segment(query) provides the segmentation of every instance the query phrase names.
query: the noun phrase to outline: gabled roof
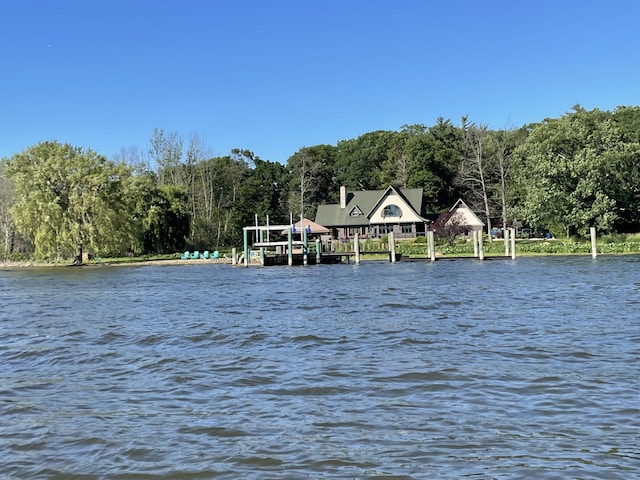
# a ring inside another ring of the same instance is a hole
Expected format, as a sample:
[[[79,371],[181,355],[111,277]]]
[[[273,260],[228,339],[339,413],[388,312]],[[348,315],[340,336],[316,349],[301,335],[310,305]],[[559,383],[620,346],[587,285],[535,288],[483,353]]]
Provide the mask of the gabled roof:
[[[420,191],[420,198],[418,210],[417,210],[403,193],[401,189],[397,189],[390,185],[383,193],[378,200],[367,214],[367,218],[371,218],[372,214],[377,210],[386,197],[392,193],[394,193],[404,200],[406,202],[415,210],[417,215],[420,215],[420,210],[422,206],[422,189],[414,189]]]
[[[415,212],[419,217],[422,213],[423,205],[423,190],[419,188],[413,189],[399,189],[391,186],[384,190],[378,190],[358,191],[348,192],[346,199],[346,207],[341,209],[339,204],[329,204],[319,205],[316,215],[315,221],[318,223],[327,227],[347,226],[364,226],[369,225],[369,219],[388,195],[395,193],[405,201]]]
[[[458,199],[458,200],[449,211],[451,215],[447,223],[451,221],[455,217],[460,224],[473,227],[473,226],[484,227],[484,223],[467,205],[462,199]]]

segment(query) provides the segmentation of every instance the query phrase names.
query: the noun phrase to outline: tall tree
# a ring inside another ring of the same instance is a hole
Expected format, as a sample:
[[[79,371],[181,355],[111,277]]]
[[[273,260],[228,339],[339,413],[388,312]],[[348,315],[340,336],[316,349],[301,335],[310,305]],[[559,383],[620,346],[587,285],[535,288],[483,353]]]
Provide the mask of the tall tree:
[[[573,111],[558,119],[548,119],[534,127],[526,142],[518,150],[518,177],[523,195],[519,208],[526,220],[534,226],[554,229],[562,228],[568,236],[575,233],[586,234],[590,226],[595,226],[601,231],[611,231],[620,223],[624,212],[630,208],[637,209],[638,205],[630,202],[637,194],[639,186],[638,161],[640,157],[640,144],[618,125],[610,113],[597,110],[587,111],[577,105]]]
[[[339,184],[353,189],[368,190],[382,189],[388,185],[381,185],[380,171],[384,162],[389,158],[389,150],[393,148],[394,141],[398,134],[392,131],[376,131],[364,134],[353,140],[345,140],[338,142],[336,161],[336,177]]]
[[[131,174],[131,170],[123,164],[114,164],[93,151],[54,142],[43,142],[12,157],[6,164],[6,173],[15,185],[18,200],[12,210],[14,219],[19,230],[34,243],[36,256],[47,258],[70,255],[75,250],[78,261],[82,260],[83,249],[88,248],[95,252],[123,251],[131,244],[130,218],[123,192],[123,184]]]
[[[398,187],[407,188],[410,175],[411,164],[410,157],[406,150],[406,145],[409,139],[416,136],[424,134],[425,127],[421,125],[408,126],[404,125],[401,132],[395,134],[390,140],[388,145],[387,156],[383,161],[380,167],[380,185],[385,186],[392,185]]]
[[[453,130],[453,126],[447,121],[438,118],[439,123],[426,131],[412,136],[408,140],[405,147],[405,151],[409,159],[409,187],[416,188],[422,188],[428,203],[434,211],[450,208],[455,201],[454,177],[457,171],[460,156],[447,130]]]
[[[287,164],[290,177],[289,192],[289,208],[296,216],[301,215],[312,218],[319,204],[328,200],[331,191],[337,190],[333,181],[333,166],[335,162],[335,148],[327,145],[319,145],[312,147],[304,147],[289,158]]]
[[[518,129],[502,130],[489,132],[489,141],[492,145],[493,156],[489,169],[492,170],[493,190],[496,196],[496,202],[500,207],[500,212],[503,226],[507,225],[514,201],[515,189],[511,180],[511,172],[514,161],[514,150],[523,143],[527,135],[527,131],[525,127]]]
[[[184,186],[183,172],[182,168],[183,144],[183,140],[177,132],[173,132],[165,133],[164,129],[155,128],[150,143],[149,154],[157,169],[158,181],[160,185],[177,185]]]
[[[491,217],[490,190],[491,186],[487,169],[487,159],[488,155],[486,150],[488,142],[488,129],[486,125],[478,126],[473,123],[469,122],[466,116],[462,118],[463,146],[463,160],[460,167],[459,180],[462,184],[469,186],[468,192],[473,196],[468,200],[474,205],[480,204],[484,212],[487,234],[491,232]],[[491,240],[491,234],[488,239]]]

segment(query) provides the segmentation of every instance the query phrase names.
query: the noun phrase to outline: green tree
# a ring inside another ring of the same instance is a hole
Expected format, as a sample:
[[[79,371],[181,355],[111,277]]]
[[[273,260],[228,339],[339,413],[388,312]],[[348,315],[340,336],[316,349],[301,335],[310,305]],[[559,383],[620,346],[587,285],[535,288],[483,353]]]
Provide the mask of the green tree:
[[[328,145],[319,145],[312,147],[304,147],[289,158],[287,164],[289,175],[289,197],[288,201],[289,211],[293,213],[296,218],[300,214],[309,218],[313,218],[318,205],[325,202],[331,198],[331,194],[339,190],[333,180],[336,148]]]
[[[432,210],[437,211],[450,208],[456,200],[455,195],[454,180],[459,162],[460,155],[455,147],[455,131],[451,123],[440,118],[437,125],[425,131],[410,137],[405,145],[405,152],[409,159],[409,171],[408,186],[412,188],[421,188]]]
[[[164,129],[155,128],[152,136],[150,140],[149,154],[157,169],[157,177],[160,185],[177,185],[184,186],[185,182],[182,162],[183,150],[183,138],[176,132],[165,133]]]
[[[186,239],[189,233],[189,214],[187,209],[188,195],[182,187],[166,185],[151,189],[145,214],[142,220],[143,230],[143,239],[144,251],[148,253],[172,253],[184,249]]]
[[[406,145],[409,140],[418,136],[424,134],[426,127],[419,125],[408,126],[404,125],[401,132],[395,134],[389,141],[386,160],[385,158],[380,167],[380,185],[385,186],[392,185],[397,187],[406,188],[408,187],[410,172],[410,157],[406,150]]]
[[[6,164],[6,173],[15,185],[17,200],[12,210],[14,220],[18,229],[35,244],[35,256],[45,258],[66,257],[76,252],[78,262],[82,259],[83,249],[87,248],[96,253],[125,250],[131,244],[132,234],[130,218],[123,192],[123,184],[132,173],[124,164],[114,164],[93,151],[54,142],[43,142],[13,156]]]
[[[380,172],[383,164],[389,157],[389,151],[393,149],[396,143],[398,133],[391,131],[376,131],[362,135],[356,139],[339,141],[337,146],[336,167],[336,177],[338,184],[354,189],[367,190],[374,190],[383,188],[389,185],[381,185]]]
[[[535,227],[563,228],[567,235],[575,233],[586,234],[590,226],[595,226],[602,232],[612,231],[625,220],[623,212],[630,208],[637,208],[635,201],[638,196],[638,159],[640,155],[640,144],[617,123],[611,113],[598,110],[587,111],[576,105],[573,111],[558,119],[547,119],[534,127],[526,142],[518,150],[518,180],[521,185],[522,198],[519,208],[526,220]]]

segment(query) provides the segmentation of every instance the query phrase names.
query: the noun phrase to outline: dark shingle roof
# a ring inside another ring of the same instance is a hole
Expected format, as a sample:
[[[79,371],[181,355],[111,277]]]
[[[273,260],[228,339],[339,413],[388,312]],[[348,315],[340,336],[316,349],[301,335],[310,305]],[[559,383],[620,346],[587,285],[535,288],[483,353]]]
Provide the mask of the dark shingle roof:
[[[364,226],[369,225],[369,216],[382,199],[385,194],[391,189],[403,196],[419,216],[422,214],[423,200],[423,190],[418,188],[414,189],[402,189],[390,187],[388,189],[382,190],[356,191],[347,193],[347,199],[346,208],[341,209],[339,204],[327,204],[318,206],[315,222],[327,227],[346,226]],[[350,214],[357,207],[363,214],[359,216],[351,216]]]

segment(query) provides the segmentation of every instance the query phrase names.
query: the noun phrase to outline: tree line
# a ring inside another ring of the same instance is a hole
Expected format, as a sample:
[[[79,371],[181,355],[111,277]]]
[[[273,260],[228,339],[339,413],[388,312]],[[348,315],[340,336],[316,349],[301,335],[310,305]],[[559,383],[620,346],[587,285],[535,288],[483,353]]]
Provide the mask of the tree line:
[[[534,229],[548,229],[559,235],[584,235],[592,225],[604,232],[637,232],[640,212],[640,107],[618,107],[614,111],[586,110],[577,105],[565,115],[516,128],[494,130],[463,117],[459,126],[439,117],[433,126],[404,125],[397,131],[375,131],[331,145],[306,146],[291,155],[285,164],[262,159],[249,150],[235,149],[225,156],[212,156],[200,135],[192,134],[186,141],[177,133],[155,128],[145,149],[123,149],[110,160],[89,149],[47,140],[0,161],[0,208],[1,250],[5,259],[20,255],[47,259],[78,258],[87,252],[100,256],[116,256],[173,253],[187,249],[219,249],[241,244],[242,228],[268,216],[272,224],[283,224],[302,215],[313,220],[318,204],[337,202],[340,185],[352,190],[375,190],[393,186],[423,189],[429,213],[445,212],[460,197],[482,217],[488,228],[521,222]]]

